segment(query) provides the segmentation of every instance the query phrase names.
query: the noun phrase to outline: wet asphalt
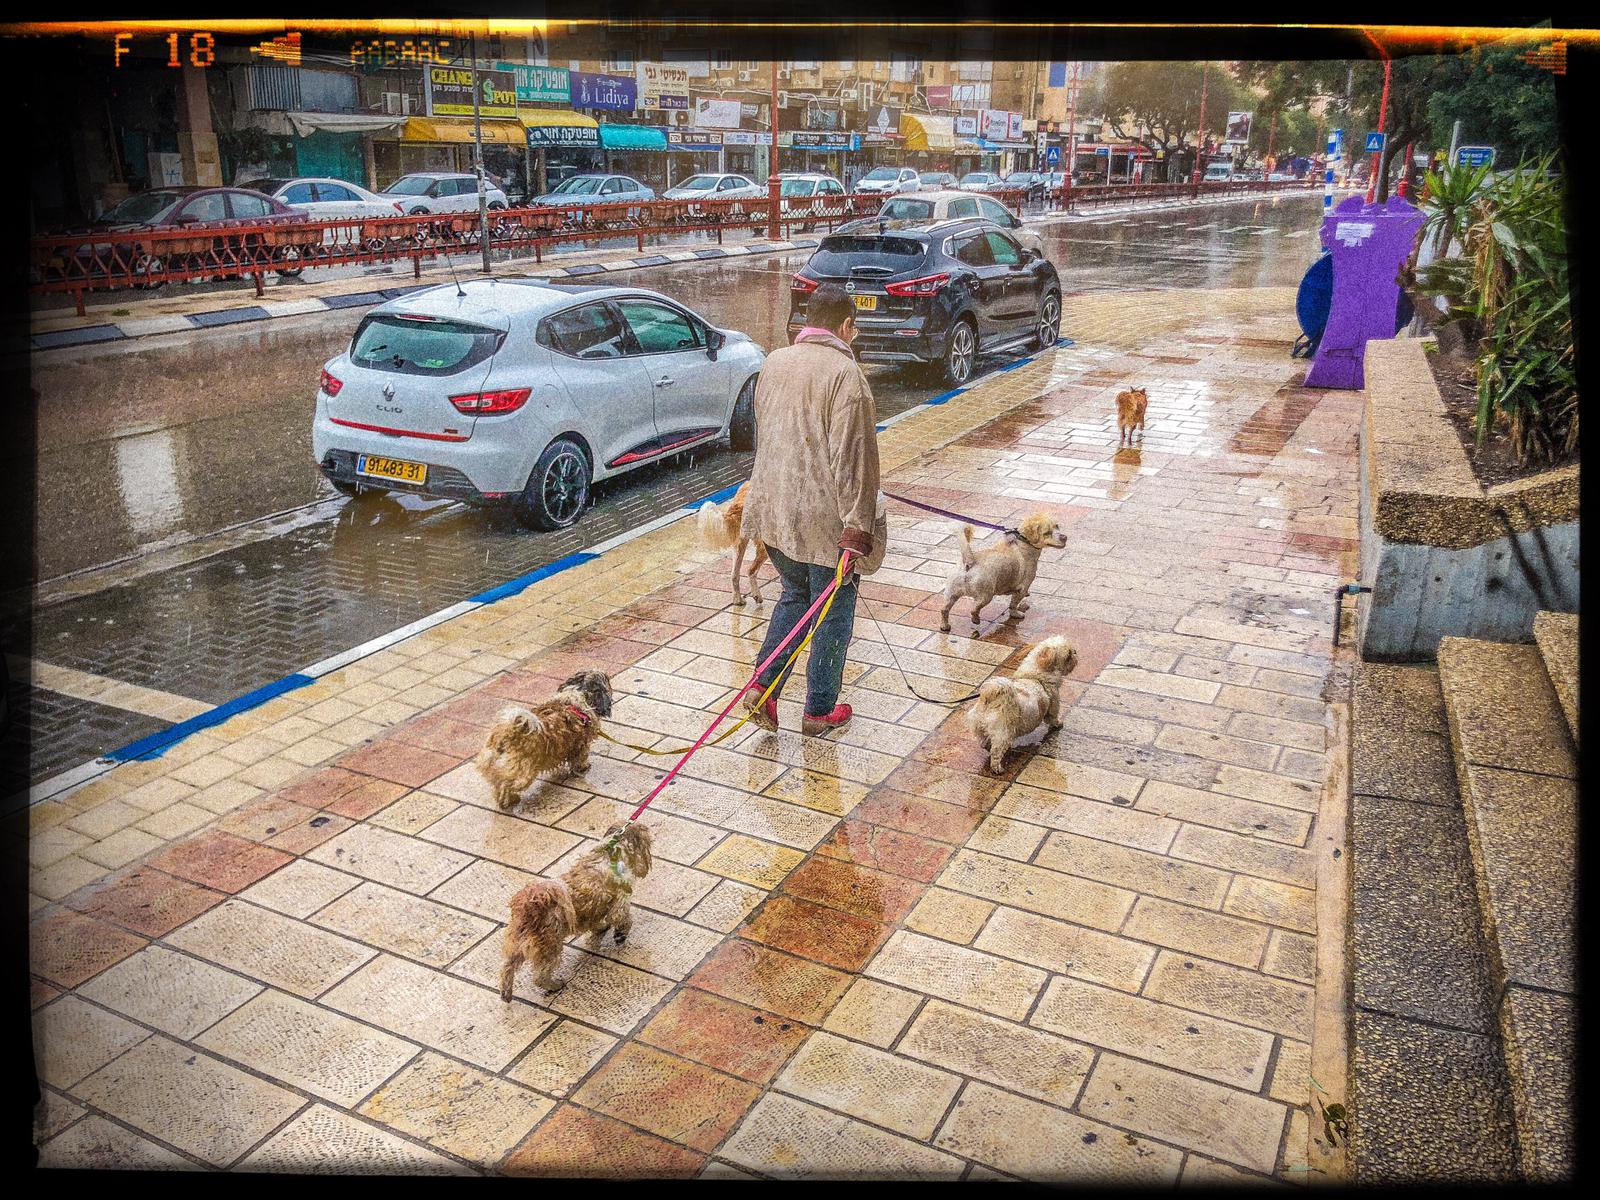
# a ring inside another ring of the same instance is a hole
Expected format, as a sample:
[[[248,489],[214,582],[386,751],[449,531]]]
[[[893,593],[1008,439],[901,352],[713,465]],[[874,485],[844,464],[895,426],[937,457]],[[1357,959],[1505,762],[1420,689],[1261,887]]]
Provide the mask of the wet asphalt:
[[[362,314],[357,309],[140,340],[136,347],[106,346],[34,356],[39,415],[35,555],[42,605],[32,613],[34,659],[217,704],[585,547],[594,545],[746,477],[750,456],[719,447],[644,468],[597,488],[594,507],[572,530],[532,535],[503,513],[411,497],[348,502],[331,491],[310,457],[310,427],[317,368],[344,345]],[[1038,224],[1070,308],[1072,294],[1104,290],[1295,285],[1316,255],[1320,203],[1300,196]],[[748,256],[609,274],[607,280],[671,293],[719,326],[743,330],[768,350],[785,342],[789,277],[806,260],[794,254]],[[18,737],[33,729],[31,781],[39,781],[162,727],[155,718],[49,692],[28,696],[17,688]],[[881,419],[921,403],[943,387],[903,370],[867,367]],[[981,373],[1003,367],[1014,355],[984,359]],[[0,780],[6,795],[24,780]]]

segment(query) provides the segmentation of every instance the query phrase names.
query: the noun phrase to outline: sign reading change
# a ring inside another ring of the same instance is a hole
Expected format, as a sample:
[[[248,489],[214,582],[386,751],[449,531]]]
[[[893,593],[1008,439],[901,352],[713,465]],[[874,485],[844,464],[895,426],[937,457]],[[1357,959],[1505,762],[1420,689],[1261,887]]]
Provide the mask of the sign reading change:
[[[430,65],[427,70],[426,114],[430,116],[474,116],[474,90],[476,86],[480,115],[485,118],[515,118],[517,114],[516,78],[512,73],[492,70],[473,71],[470,66]]]

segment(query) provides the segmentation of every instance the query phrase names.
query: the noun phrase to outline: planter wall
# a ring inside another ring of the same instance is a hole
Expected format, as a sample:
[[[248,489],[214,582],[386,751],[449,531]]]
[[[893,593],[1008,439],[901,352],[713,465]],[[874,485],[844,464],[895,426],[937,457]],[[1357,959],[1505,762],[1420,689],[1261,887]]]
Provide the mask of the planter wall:
[[[1501,641],[1528,641],[1537,611],[1579,611],[1579,469],[1575,464],[1486,490],[1478,484],[1434,382],[1422,339],[1370,341],[1366,349],[1366,404],[1361,435],[1360,476],[1360,581],[1374,589],[1357,600],[1357,642],[1362,658],[1393,661],[1434,659],[1441,636],[1462,636]]]

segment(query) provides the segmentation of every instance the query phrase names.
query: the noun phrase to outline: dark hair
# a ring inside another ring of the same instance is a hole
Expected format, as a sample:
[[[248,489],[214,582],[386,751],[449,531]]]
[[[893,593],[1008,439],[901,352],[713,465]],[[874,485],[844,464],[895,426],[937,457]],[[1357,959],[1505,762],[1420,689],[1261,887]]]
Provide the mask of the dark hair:
[[[853,317],[855,309],[853,301],[840,285],[835,283],[823,283],[810,297],[806,312],[808,324],[824,328],[837,333],[847,321]]]

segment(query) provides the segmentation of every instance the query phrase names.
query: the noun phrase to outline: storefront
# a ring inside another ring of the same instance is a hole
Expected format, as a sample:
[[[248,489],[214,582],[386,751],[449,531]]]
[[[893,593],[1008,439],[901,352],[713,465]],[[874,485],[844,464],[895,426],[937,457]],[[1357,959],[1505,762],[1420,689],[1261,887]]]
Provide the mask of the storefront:
[[[413,172],[468,172],[472,170],[475,140],[475,121],[469,117],[412,117],[405,120],[399,140],[375,142],[373,146],[374,176],[380,189]],[[491,148],[499,148],[501,162],[517,162],[514,152],[525,146],[523,127],[519,120],[485,119],[481,123],[486,166],[490,166]]]
[[[524,146],[533,157],[527,166],[527,189],[530,195],[542,194],[554,188],[562,179],[577,173],[602,169],[603,159],[599,122],[589,116],[571,110],[530,108],[519,110],[519,119],[524,131]]]
[[[786,171],[825,173],[846,181],[847,164],[856,162],[862,147],[862,135],[858,133],[794,131],[779,133],[779,170]]]
[[[725,171],[744,174],[758,182],[764,182],[769,174],[771,135],[767,132],[730,131],[723,133],[724,154],[723,161]]]
[[[603,124],[599,126],[599,139],[604,155],[604,170],[629,175],[659,192],[665,189],[667,136],[663,130],[649,125]]]
[[[665,132],[668,143],[668,187],[673,186],[696,174],[722,172],[723,144],[721,131],[671,128]]]

